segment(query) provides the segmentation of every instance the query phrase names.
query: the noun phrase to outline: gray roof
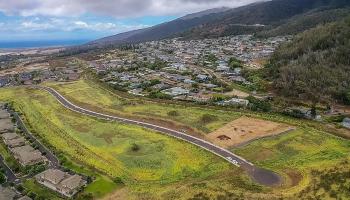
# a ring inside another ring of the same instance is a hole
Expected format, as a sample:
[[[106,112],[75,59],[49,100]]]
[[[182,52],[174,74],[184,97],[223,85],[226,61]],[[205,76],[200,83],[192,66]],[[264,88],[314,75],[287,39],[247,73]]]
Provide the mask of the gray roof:
[[[42,156],[40,151],[36,150],[30,146],[29,145],[25,145],[25,146],[18,147],[11,149],[15,156],[22,165],[28,165],[38,163],[45,160],[45,157]]]
[[[7,131],[14,130],[14,126],[11,120],[9,119],[0,119],[0,132],[5,131]]]
[[[6,110],[0,109],[0,119],[8,118],[11,116],[9,114]]]
[[[8,187],[2,187],[0,184],[0,200],[11,200],[15,198],[17,194],[16,193],[15,191]]]
[[[5,133],[0,136],[5,140],[11,140],[16,139],[20,137],[18,134],[14,133],[10,132],[12,133]]]
[[[46,181],[48,181],[53,184],[57,184],[59,183],[65,178],[66,174],[66,173],[60,170],[56,169],[49,169],[37,175],[36,178],[42,179]]]
[[[74,190],[82,186],[83,184],[84,186],[84,181],[81,176],[77,175],[72,175],[74,176],[71,176],[62,181],[61,184],[62,186],[71,189],[69,190]]]
[[[20,137],[15,139],[9,140],[6,142],[5,142],[8,146],[15,147],[21,146],[25,143],[26,139],[25,141],[24,137]]]

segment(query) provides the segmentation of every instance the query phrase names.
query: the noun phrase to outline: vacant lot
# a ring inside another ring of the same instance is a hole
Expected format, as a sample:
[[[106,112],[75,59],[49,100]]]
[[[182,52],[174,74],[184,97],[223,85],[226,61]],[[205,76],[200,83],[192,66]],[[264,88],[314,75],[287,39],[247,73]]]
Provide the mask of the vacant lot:
[[[38,135],[50,148],[89,168],[94,169],[98,173],[106,175],[111,181],[119,177],[134,194],[136,197],[141,193],[150,193],[151,196],[158,195],[155,191],[164,190],[164,187],[170,184],[181,182],[185,183],[190,182],[194,179],[201,180],[229,171],[234,171],[238,169],[218,157],[195,146],[137,126],[133,126],[119,123],[100,120],[78,114],[65,109],[49,94],[43,91],[17,88],[13,89],[1,90],[0,101],[12,101],[15,108],[23,113],[23,117],[32,131]],[[85,191],[92,192],[98,196],[102,196],[106,193],[99,193],[103,190],[107,193],[112,192],[101,184],[91,184]]]
[[[293,129],[291,126],[284,124],[263,120],[254,118],[246,117],[242,117],[231,122],[211,133],[207,135],[207,139],[213,143],[225,148],[234,146],[240,144],[246,143],[252,140],[263,137],[275,135],[286,132]]]
[[[22,112],[27,124],[44,142],[58,153],[68,158],[63,164],[78,172],[96,177],[95,182],[89,185],[83,194],[92,194],[96,198],[103,197],[111,193],[110,199],[118,196],[128,199],[267,199],[279,199],[281,195],[292,199],[305,189],[311,186],[314,175],[311,171],[315,169],[322,170],[338,165],[341,161],[349,159],[350,142],[336,137],[317,129],[321,125],[313,122],[288,118],[270,114],[245,112],[224,111],[187,106],[159,104],[143,100],[127,99],[115,95],[94,85],[90,85],[83,80],[72,84],[57,87],[64,91],[68,97],[83,106],[90,107],[102,112],[149,118],[164,119],[177,123],[197,127],[201,130],[211,132],[244,115],[248,117],[287,123],[296,127],[295,131],[254,141],[245,146],[235,148],[231,150],[257,165],[274,170],[281,174],[284,179],[284,183],[281,187],[273,188],[266,188],[252,182],[243,171],[194,146],[139,127],[93,119],[70,111],[65,109],[53,98],[47,93],[42,91],[19,88],[0,89],[0,101],[13,101],[16,108]],[[126,186],[112,182],[121,178]],[[134,110],[143,111],[139,114]]]
[[[198,107],[189,107],[180,105],[160,103],[156,103],[148,101],[136,99],[126,99],[102,88],[98,85],[87,80],[81,80],[73,83],[60,85],[56,84],[49,84],[54,88],[70,100],[75,103],[82,106],[96,111],[109,113],[150,122],[166,126],[172,127],[175,129],[186,129],[190,132],[195,132],[203,134],[211,132],[221,127],[227,123],[235,119],[240,117],[241,113],[227,112],[221,110],[207,109],[202,109]],[[209,114],[213,116],[214,120],[208,121],[203,121],[202,117]],[[170,115],[171,111],[176,111],[176,115]]]

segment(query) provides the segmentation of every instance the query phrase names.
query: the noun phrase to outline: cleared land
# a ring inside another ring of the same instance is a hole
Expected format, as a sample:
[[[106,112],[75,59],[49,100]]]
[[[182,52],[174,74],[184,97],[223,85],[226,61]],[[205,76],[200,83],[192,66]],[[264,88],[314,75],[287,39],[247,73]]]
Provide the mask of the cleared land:
[[[293,129],[291,126],[284,124],[253,118],[243,116],[231,122],[211,133],[206,136],[209,141],[219,146],[226,148],[234,146],[240,144],[246,143],[252,140],[264,137],[276,135],[289,131]]]
[[[111,93],[87,81],[80,81],[75,83],[62,86],[55,84],[57,88],[74,102],[85,107],[93,108],[100,112],[119,114],[152,119],[164,119],[175,124],[183,126],[194,126],[204,134],[216,130],[230,122],[244,115],[255,118],[290,124],[298,129],[289,133],[257,140],[245,146],[230,149],[251,161],[256,165],[276,171],[285,178],[282,187],[268,188],[253,183],[242,170],[231,166],[224,161],[196,147],[142,128],[98,120],[77,114],[64,109],[48,93],[35,90],[12,88],[0,90],[0,101],[13,101],[16,109],[21,111],[31,131],[37,134],[51,149],[55,149],[62,159],[64,165],[78,172],[96,177],[95,181],[81,194],[81,199],[87,199],[83,195],[93,194],[94,198],[120,196],[126,199],[188,199],[192,198],[211,199],[279,199],[283,196],[287,199],[303,199],[302,190],[313,196],[313,189],[307,190],[314,187],[314,179],[321,183],[328,182],[334,187],[344,180],[333,179],[325,177],[325,181],[318,180],[321,175],[313,173],[314,170],[323,171],[339,166],[346,172],[350,170],[350,164],[341,164],[350,159],[349,151],[350,147],[350,141],[339,138],[320,130],[322,124],[303,120],[298,120],[271,114],[214,110],[197,107],[176,105],[170,105],[135,99],[127,99]],[[204,123],[200,120],[205,113],[215,116],[213,121]],[[113,181],[116,177],[120,177],[125,181],[125,185]],[[176,116],[169,116],[168,112],[175,110],[180,114]],[[137,151],[132,151],[134,142],[140,147]],[[346,197],[346,193],[337,190],[340,197]],[[340,176],[346,181],[350,182],[350,178],[346,176]],[[327,192],[326,196],[332,193]]]

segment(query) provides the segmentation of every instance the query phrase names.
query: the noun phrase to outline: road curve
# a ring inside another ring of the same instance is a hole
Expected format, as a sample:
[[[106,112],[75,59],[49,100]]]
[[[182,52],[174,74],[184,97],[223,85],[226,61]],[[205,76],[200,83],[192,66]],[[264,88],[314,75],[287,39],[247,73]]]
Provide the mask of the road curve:
[[[79,113],[102,119],[121,122],[129,124],[141,126],[145,128],[151,129],[162,133],[182,140],[191,143],[219,156],[231,163],[246,170],[251,177],[257,182],[261,184],[270,186],[272,185],[276,185],[280,183],[280,177],[276,174],[274,172],[256,167],[251,163],[243,158],[223,148],[217,146],[204,140],[197,138],[179,131],[140,121],[108,115],[100,113],[85,109],[76,105],[72,103],[55,90],[53,88],[37,86],[33,88],[35,88],[44,90],[48,92],[52,95],[66,108]]]

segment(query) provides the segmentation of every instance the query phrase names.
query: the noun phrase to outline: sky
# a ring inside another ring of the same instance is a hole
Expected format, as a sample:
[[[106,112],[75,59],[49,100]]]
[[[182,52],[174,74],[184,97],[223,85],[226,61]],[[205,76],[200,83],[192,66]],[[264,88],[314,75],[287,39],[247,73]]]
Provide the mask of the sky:
[[[0,0],[0,41],[32,41],[55,40],[91,40],[123,32],[147,27],[175,19],[184,15],[212,8],[221,7],[237,7],[258,1],[256,0]]]

